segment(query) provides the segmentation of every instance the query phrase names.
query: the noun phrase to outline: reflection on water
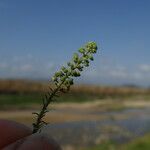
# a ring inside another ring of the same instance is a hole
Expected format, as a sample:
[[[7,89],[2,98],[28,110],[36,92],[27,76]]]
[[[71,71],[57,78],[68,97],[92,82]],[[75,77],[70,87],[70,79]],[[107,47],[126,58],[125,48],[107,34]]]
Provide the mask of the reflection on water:
[[[132,138],[134,138],[142,135],[149,131],[150,131],[150,109],[148,108],[145,108],[141,109],[128,109],[121,111],[105,112],[104,115],[108,115],[107,119],[103,120],[93,121],[83,121],[73,122],[63,123],[51,124],[47,126],[44,130],[44,131],[52,136],[64,147],[70,146],[75,147],[75,149],[79,148],[80,147],[89,147],[100,143],[104,140],[108,140],[109,139],[114,140],[119,143],[128,141]],[[122,117],[116,118],[117,115],[123,116],[127,116],[126,117]],[[102,114],[102,112],[93,112],[95,113]]]

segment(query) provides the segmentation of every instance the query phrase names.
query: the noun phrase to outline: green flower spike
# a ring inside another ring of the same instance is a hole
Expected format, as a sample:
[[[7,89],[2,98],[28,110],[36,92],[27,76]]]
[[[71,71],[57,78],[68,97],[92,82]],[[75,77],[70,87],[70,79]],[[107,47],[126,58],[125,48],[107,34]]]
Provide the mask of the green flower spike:
[[[54,101],[55,101],[56,97],[58,97],[60,92],[67,92],[70,88],[70,86],[74,84],[74,80],[72,80],[76,77],[79,77],[84,68],[84,67],[88,67],[90,62],[94,60],[93,55],[93,54],[97,52],[97,46],[95,42],[89,42],[83,47],[78,50],[79,53],[74,53],[72,60],[69,62],[68,62],[66,67],[63,66],[60,70],[61,71],[56,72],[52,78],[52,80],[54,83],[55,86],[52,90],[50,87],[50,91],[46,93],[44,97],[43,98],[43,105],[41,111],[38,113],[32,113],[35,114],[37,116],[36,121],[37,122],[33,123],[33,133],[40,132],[44,124],[48,124],[47,123],[43,121],[43,117],[45,116],[48,111],[48,105]]]

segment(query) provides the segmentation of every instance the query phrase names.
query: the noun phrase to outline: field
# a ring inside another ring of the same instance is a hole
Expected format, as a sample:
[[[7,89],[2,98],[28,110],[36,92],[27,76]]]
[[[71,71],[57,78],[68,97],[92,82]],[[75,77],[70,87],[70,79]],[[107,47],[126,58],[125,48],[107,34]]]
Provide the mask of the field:
[[[150,110],[149,112],[150,104],[150,89],[146,89],[137,87],[131,87],[124,86],[120,87],[102,86],[80,85],[76,85],[72,87],[70,92],[64,95],[60,95],[57,101],[49,107],[51,111],[48,114],[45,119],[46,121],[51,123],[46,132],[50,133],[57,141],[61,143],[62,147],[67,150],[105,150],[130,150],[132,149],[137,150],[146,150],[150,149],[150,135],[149,137],[150,129],[150,125],[147,124],[150,122]],[[33,121],[33,117],[32,112],[39,110],[41,102],[42,97],[48,89],[48,84],[45,82],[30,81],[22,80],[0,80],[0,118],[14,120],[25,124],[30,127]],[[120,139],[116,140],[116,136],[114,139],[114,134],[124,139],[120,144]],[[133,125],[135,129],[136,128],[135,132],[130,131]],[[142,133],[137,134],[138,129]],[[49,83],[52,88],[54,86],[50,83]],[[71,136],[73,133],[74,137]]]
[[[144,100],[149,100],[150,96],[150,89],[145,89],[133,87],[113,87],[84,85],[77,85],[73,87],[69,93],[65,94],[59,98],[56,102],[59,103],[76,102],[78,103],[89,102],[97,100],[102,100],[113,99],[115,103],[115,100],[121,100],[121,101],[129,99],[132,100],[137,100],[142,98]],[[48,89],[48,84],[44,82],[40,82],[21,80],[0,80],[0,108],[3,109],[20,108],[26,108],[41,104],[41,99],[44,94]],[[50,84],[51,88],[54,85]]]

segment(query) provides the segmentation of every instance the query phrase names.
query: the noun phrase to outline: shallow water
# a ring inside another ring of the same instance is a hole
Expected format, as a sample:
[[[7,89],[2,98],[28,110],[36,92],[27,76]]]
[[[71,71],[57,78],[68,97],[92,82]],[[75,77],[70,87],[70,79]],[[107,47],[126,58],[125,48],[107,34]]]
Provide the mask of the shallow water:
[[[90,112],[97,115],[103,115],[107,116],[107,118],[102,120],[90,121],[80,121],[63,123],[59,123],[51,124],[46,127],[45,128],[43,132],[47,133],[53,137],[64,147],[69,145],[76,148],[81,147],[88,147],[99,144],[100,143],[104,140],[106,140],[110,139],[115,141],[119,143],[125,142],[131,139],[141,136],[146,133],[150,131],[150,108],[144,108],[140,109],[126,109],[121,111],[101,112],[98,111]],[[73,110],[74,112],[72,113],[84,113],[78,111]]]

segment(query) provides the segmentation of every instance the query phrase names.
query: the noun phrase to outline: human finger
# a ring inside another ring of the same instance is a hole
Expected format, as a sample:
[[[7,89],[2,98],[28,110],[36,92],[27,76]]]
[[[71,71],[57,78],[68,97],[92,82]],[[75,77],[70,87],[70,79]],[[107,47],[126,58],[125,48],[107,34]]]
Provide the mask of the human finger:
[[[12,144],[7,147],[6,147],[2,150],[61,150],[61,148],[57,142],[53,139],[46,135],[44,134],[36,133],[34,134],[33,134],[20,140],[19,140],[16,142]]]
[[[31,129],[22,124],[12,121],[6,120],[0,120],[0,149],[6,146],[7,145],[12,143],[18,140],[31,134],[32,134],[32,133]]]

